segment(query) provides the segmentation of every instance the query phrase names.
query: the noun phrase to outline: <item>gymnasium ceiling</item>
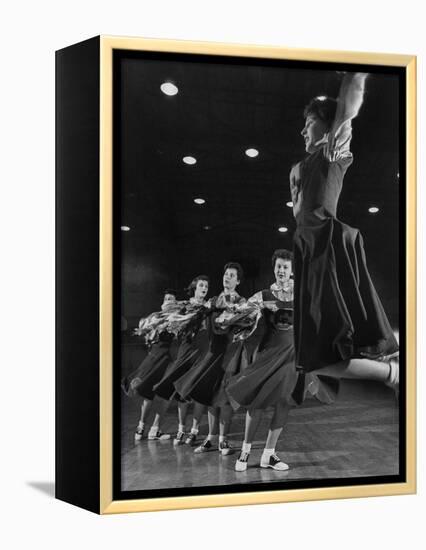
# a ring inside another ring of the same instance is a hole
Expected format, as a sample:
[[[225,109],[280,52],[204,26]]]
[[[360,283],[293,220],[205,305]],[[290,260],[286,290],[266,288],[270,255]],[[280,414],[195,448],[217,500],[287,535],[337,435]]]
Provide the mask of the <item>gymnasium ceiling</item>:
[[[124,255],[134,255],[149,242],[153,246],[168,236],[177,248],[186,242],[209,248],[213,255],[229,238],[245,260],[267,242],[269,251],[278,247],[290,247],[295,226],[291,209],[285,203],[290,200],[288,177],[292,164],[304,157],[304,144],[300,134],[303,124],[303,108],[315,94],[337,96],[341,77],[331,65],[321,69],[293,65],[281,66],[226,64],[218,60],[209,63],[192,57],[175,60],[124,56],[118,62],[115,96],[117,100],[115,125],[116,131],[115,184],[121,198],[121,218],[118,224],[130,227],[130,231],[122,233]],[[354,124],[352,147],[354,163],[347,173],[338,211],[340,219],[361,228],[372,254],[379,253],[385,257],[373,266],[380,271],[388,271],[398,250],[399,122],[398,118],[399,82],[397,75],[375,72],[368,78],[364,105]],[[159,89],[163,82],[172,82],[179,89],[175,96],[167,96]],[[249,147],[259,150],[257,158],[250,158],[244,153]],[[197,163],[189,166],[181,160],[186,156],[196,157]],[[380,209],[375,215],[367,211],[372,205]],[[203,206],[193,203],[196,198],[205,199]],[[287,233],[279,233],[278,227],[287,227]]]

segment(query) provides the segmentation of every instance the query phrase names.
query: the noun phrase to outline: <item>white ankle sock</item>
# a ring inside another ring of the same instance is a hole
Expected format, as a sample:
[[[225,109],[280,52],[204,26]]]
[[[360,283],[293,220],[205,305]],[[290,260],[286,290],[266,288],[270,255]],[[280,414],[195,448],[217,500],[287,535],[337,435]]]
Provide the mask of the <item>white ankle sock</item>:
[[[218,437],[219,436],[215,435],[208,434],[207,438],[206,438],[207,440],[212,442],[216,442]]]
[[[250,453],[252,444],[250,443],[243,442],[242,446],[241,451],[246,453]]]
[[[270,449],[264,448],[262,455],[262,459],[265,460],[269,460],[270,457],[275,453],[275,449]]]
[[[227,436],[221,435],[219,435],[219,443],[224,442],[227,438]]]
[[[153,426],[155,425],[151,426],[150,431],[149,429],[149,433],[154,435],[155,434],[160,431],[159,428],[159,426]]]
[[[399,384],[399,358],[397,359],[392,359],[388,362],[389,368],[389,373],[388,377],[386,381],[387,382],[391,384]]]
[[[187,431],[185,429],[185,425],[181,424],[179,424],[178,426],[178,430],[179,432],[183,432]]]
[[[199,431],[198,429],[194,428],[191,429],[191,434],[198,435]]]
[[[141,421],[139,421],[138,426],[139,429],[143,430],[145,426],[145,423]]]

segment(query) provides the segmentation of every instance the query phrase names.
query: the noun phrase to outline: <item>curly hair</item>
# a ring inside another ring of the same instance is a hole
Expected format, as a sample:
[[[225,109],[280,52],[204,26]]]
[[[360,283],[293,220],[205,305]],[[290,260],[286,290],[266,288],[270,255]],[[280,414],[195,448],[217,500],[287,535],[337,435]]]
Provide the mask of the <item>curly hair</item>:
[[[177,294],[176,290],[170,288],[166,288],[163,292],[162,295],[164,298],[167,294],[172,295],[176,298],[177,298]]]
[[[314,98],[305,106],[303,116],[305,118],[311,115],[316,117],[325,122],[329,128],[334,120],[336,112],[337,106],[337,100],[333,98],[325,96],[318,96]]]
[[[185,288],[187,294],[191,297],[193,297],[194,296],[198,281],[203,280],[201,281],[206,281],[210,286],[210,280],[208,276],[206,275],[197,275],[191,282],[186,289]]]
[[[239,263],[235,262],[229,262],[224,266],[223,271],[223,273],[225,273],[227,269],[235,269],[237,272],[237,276],[239,281],[241,282],[244,275],[244,272],[242,267]]]
[[[279,249],[275,250],[272,256],[272,266],[274,270],[275,268],[276,261],[279,257],[280,258],[284,260],[292,261],[293,260],[293,256],[292,252],[286,249]]]

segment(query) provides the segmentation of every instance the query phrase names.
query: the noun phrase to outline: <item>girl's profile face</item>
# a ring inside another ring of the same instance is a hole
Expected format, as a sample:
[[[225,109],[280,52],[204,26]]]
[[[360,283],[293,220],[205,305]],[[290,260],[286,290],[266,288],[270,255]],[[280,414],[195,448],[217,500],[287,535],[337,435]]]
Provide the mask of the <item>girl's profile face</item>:
[[[230,291],[230,292],[235,291],[235,290],[239,283],[238,274],[237,270],[234,268],[229,268],[224,272],[223,279],[223,285],[224,289]]]
[[[322,140],[323,140],[328,130],[327,124],[322,120],[314,115],[308,115],[305,120],[305,125],[301,132],[301,134],[305,141],[305,149],[307,153],[312,153],[318,150],[323,144],[317,144]]]
[[[172,294],[165,294],[163,299],[163,303],[161,307],[162,310],[172,303],[176,302],[176,297]]]
[[[206,296],[208,292],[209,286],[209,285],[208,281],[204,280],[198,280],[195,287],[194,296],[197,300],[203,300]]]
[[[292,264],[291,260],[281,258],[277,258],[275,262],[274,272],[277,283],[283,283],[289,280],[292,274]]]

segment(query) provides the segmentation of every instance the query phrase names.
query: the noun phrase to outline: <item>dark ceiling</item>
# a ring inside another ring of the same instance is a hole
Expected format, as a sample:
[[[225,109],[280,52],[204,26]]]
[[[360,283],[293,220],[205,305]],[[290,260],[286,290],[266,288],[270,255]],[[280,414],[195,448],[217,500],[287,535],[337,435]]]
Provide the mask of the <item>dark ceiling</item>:
[[[115,188],[121,199],[121,224],[132,228],[122,236],[123,293],[143,294],[143,285],[148,281],[140,265],[151,256],[151,278],[159,278],[158,286],[151,282],[146,286],[152,290],[171,285],[181,288],[196,274],[206,271],[217,279],[214,291],[219,290],[221,268],[227,260],[241,261],[247,272],[246,293],[266,284],[265,277],[271,278],[269,258],[276,247],[290,247],[295,225],[291,209],[284,204],[290,199],[288,176],[292,164],[304,157],[304,145],[300,134],[303,124],[303,108],[314,95],[337,96],[341,76],[329,67],[290,65],[275,66],[259,61],[249,65],[208,58],[150,58],[128,54],[121,56],[116,63],[116,101]],[[364,235],[370,268],[386,299],[394,304],[398,286],[399,100],[399,77],[395,74],[375,72],[368,79],[364,105],[354,124],[352,147],[354,162],[346,176],[338,212],[340,219],[360,228]],[[173,82],[180,89],[177,95],[170,97],[160,92],[160,85],[166,81]],[[259,149],[259,157],[248,158],[244,151],[250,147]],[[185,155],[196,157],[197,163],[191,166],[181,162]],[[379,206],[380,212],[374,215],[367,213],[370,206]],[[199,196],[207,202],[199,207],[192,201]],[[290,230],[279,234],[278,227],[284,225]],[[152,252],[161,248],[161,257]],[[167,268],[164,255],[171,259]]]

